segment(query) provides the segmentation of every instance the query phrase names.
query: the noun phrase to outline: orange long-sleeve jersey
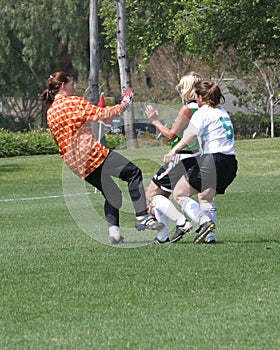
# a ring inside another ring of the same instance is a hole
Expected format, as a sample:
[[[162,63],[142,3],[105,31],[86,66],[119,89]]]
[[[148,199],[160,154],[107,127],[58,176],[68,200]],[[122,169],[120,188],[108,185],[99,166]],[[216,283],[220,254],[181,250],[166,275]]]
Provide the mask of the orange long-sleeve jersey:
[[[120,116],[123,112],[123,108],[121,105],[109,106],[103,108],[93,105],[83,98],[76,96],[58,96],[54,101],[49,108],[47,112],[47,119],[49,127],[58,146],[61,157],[71,170],[80,177],[84,178],[88,175],[104,162],[110,150],[100,143],[94,136],[91,122],[97,122],[97,121]]]

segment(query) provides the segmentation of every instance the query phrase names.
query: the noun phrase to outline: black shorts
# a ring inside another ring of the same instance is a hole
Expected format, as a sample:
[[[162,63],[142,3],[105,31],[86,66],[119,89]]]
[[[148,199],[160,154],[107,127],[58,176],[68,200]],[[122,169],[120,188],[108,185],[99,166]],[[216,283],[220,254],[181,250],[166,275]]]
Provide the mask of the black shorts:
[[[182,176],[185,175],[188,170],[195,165],[197,165],[197,161],[195,156],[190,156],[190,157],[179,160],[179,153],[176,160],[176,158],[172,161],[168,163],[163,165],[153,177],[153,182],[159,187],[163,190],[167,192],[172,192],[175,186]]]
[[[226,189],[233,181],[237,174],[238,164],[235,155],[227,155],[220,153],[216,153],[214,154],[208,154],[201,156],[198,160],[197,164],[188,171],[186,176],[190,185],[194,188],[199,192],[202,192],[208,188],[211,187],[215,189],[217,194],[224,194]]]

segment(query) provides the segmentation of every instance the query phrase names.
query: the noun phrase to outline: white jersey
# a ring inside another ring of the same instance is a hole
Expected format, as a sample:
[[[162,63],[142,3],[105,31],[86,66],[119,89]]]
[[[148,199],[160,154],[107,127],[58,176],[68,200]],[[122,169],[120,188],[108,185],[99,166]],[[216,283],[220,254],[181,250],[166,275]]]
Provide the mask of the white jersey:
[[[225,109],[219,106],[219,107],[214,108],[207,105],[203,105],[199,110],[194,113],[191,120],[189,127],[185,130],[184,135],[186,135],[190,132],[195,133],[198,137],[200,143],[202,154],[206,154],[221,153],[231,155],[235,154],[234,145],[234,131],[232,123],[230,118],[228,114]]]

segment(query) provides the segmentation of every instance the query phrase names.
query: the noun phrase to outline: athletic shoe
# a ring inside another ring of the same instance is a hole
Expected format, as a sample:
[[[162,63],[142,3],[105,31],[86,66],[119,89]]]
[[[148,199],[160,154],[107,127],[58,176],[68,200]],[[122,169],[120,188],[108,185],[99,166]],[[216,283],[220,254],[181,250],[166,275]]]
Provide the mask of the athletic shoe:
[[[157,221],[156,220],[153,216],[149,215],[145,215],[142,219],[138,219],[136,218],[135,228],[138,230],[152,229],[153,230],[160,230],[164,228],[164,224]]]
[[[168,237],[167,238],[165,241],[162,241],[160,240],[156,237],[153,241],[152,243],[157,245],[161,244],[170,243],[170,241]]]
[[[188,221],[186,220],[184,224],[185,225],[178,225],[177,224],[175,233],[170,242],[173,243],[178,241],[182,239],[185,234],[185,233],[189,232],[192,228],[192,224]]]
[[[216,240],[214,239],[209,241],[204,241],[205,244],[216,244]]]
[[[110,245],[114,245],[122,243],[124,243],[124,237],[122,236],[121,235],[119,239],[114,238],[116,237],[110,236],[109,237],[109,243]]]
[[[200,225],[197,230],[196,229],[197,234],[194,239],[193,243],[199,243],[204,241],[207,234],[215,229],[215,223],[211,220],[209,220]]]

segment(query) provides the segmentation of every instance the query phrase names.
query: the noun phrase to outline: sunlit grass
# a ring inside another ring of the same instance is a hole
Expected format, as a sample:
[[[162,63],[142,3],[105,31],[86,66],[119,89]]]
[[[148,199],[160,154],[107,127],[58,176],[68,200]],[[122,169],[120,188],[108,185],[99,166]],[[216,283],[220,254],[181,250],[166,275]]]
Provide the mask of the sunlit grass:
[[[119,349],[177,349],[245,349],[269,350],[280,348],[279,317],[280,313],[279,260],[280,227],[279,214],[280,183],[279,172],[280,166],[279,153],[280,139],[236,141],[239,168],[238,175],[224,196],[217,196],[216,202],[218,209],[217,245],[192,245],[193,234],[176,244],[160,246],[147,245],[131,249],[119,249],[99,243],[83,231],[72,218],[64,200],[62,181],[63,168],[59,155],[0,159],[0,176],[1,184],[0,199],[1,235],[0,258],[1,283],[0,350],[23,349]],[[147,183],[160,164],[167,147],[121,152],[140,166]],[[91,195],[92,202],[102,215],[102,196]],[[124,226],[133,227],[130,214],[121,213]],[[130,234],[141,239],[141,234],[132,229]],[[100,233],[107,237],[107,229],[105,224]],[[155,233],[148,231],[147,236],[152,240]]]

